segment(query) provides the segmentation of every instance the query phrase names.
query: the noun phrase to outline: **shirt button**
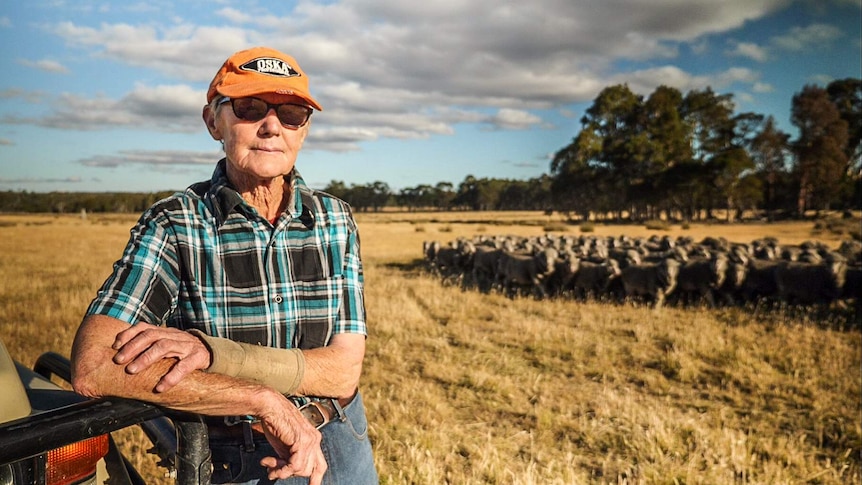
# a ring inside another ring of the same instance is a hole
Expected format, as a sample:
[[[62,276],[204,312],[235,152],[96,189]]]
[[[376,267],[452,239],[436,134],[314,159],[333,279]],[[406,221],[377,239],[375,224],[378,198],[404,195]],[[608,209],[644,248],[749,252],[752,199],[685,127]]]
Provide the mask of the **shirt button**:
[[[283,299],[281,295],[277,295],[274,297],[274,301],[279,304],[282,303]]]

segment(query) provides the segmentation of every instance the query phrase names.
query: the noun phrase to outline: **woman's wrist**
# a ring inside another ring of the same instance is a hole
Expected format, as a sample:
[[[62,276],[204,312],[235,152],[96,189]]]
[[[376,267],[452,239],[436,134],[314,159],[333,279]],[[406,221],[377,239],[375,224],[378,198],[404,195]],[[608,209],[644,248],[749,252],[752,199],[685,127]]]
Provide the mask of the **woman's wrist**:
[[[194,329],[188,331],[198,337],[209,350],[211,358],[211,365],[204,371],[258,382],[273,388],[282,393],[290,395],[294,393],[301,384],[305,371],[305,360],[303,352],[298,349],[282,349],[236,342],[229,339],[206,335],[198,330]]]

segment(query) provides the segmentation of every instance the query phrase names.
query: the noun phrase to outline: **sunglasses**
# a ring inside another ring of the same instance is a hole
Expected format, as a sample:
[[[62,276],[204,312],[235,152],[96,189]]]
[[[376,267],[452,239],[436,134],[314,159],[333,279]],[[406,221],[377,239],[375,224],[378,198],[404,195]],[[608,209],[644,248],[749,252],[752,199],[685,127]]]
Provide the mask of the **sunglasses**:
[[[234,98],[225,97],[219,101],[218,105],[230,102],[234,115],[241,120],[251,122],[256,122],[261,120],[266,117],[270,109],[274,109],[279,120],[283,126],[293,129],[297,129],[306,124],[312,113],[313,109],[309,107],[297,104],[290,103],[278,104],[270,104],[261,99],[252,97]]]

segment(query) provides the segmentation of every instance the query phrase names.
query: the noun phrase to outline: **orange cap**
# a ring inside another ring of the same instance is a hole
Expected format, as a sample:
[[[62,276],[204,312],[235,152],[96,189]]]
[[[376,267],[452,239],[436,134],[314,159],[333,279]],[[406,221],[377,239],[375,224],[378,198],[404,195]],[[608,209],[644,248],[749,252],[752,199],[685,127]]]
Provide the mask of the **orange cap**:
[[[237,52],[226,60],[210,84],[207,94],[207,103],[211,102],[218,94],[229,97],[243,97],[271,93],[297,96],[305,100],[315,109],[322,112],[322,108],[309,93],[308,78],[293,57],[268,47],[255,47],[250,49]]]

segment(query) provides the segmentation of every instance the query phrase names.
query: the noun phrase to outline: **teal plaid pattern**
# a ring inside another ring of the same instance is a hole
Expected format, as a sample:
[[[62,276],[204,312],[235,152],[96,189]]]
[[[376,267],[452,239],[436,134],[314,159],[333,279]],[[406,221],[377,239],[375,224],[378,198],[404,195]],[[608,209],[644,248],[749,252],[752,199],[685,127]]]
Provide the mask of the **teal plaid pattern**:
[[[333,333],[354,333],[367,335],[363,288],[364,281],[358,231],[349,206],[338,198],[309,188],[296,170],[287,177],[292,187],[292,202],[274,225],[261,216],[228,184],[223,160],[218,163],[210,181],[198,183],[155,204],[143,214],[133,229],[124,253],[88,308],[87,313],[106,315],[134,324],[140,321],[186,329],[196,328],[208,334],[238,341],[282,348],[308,348],[325,346]]]

